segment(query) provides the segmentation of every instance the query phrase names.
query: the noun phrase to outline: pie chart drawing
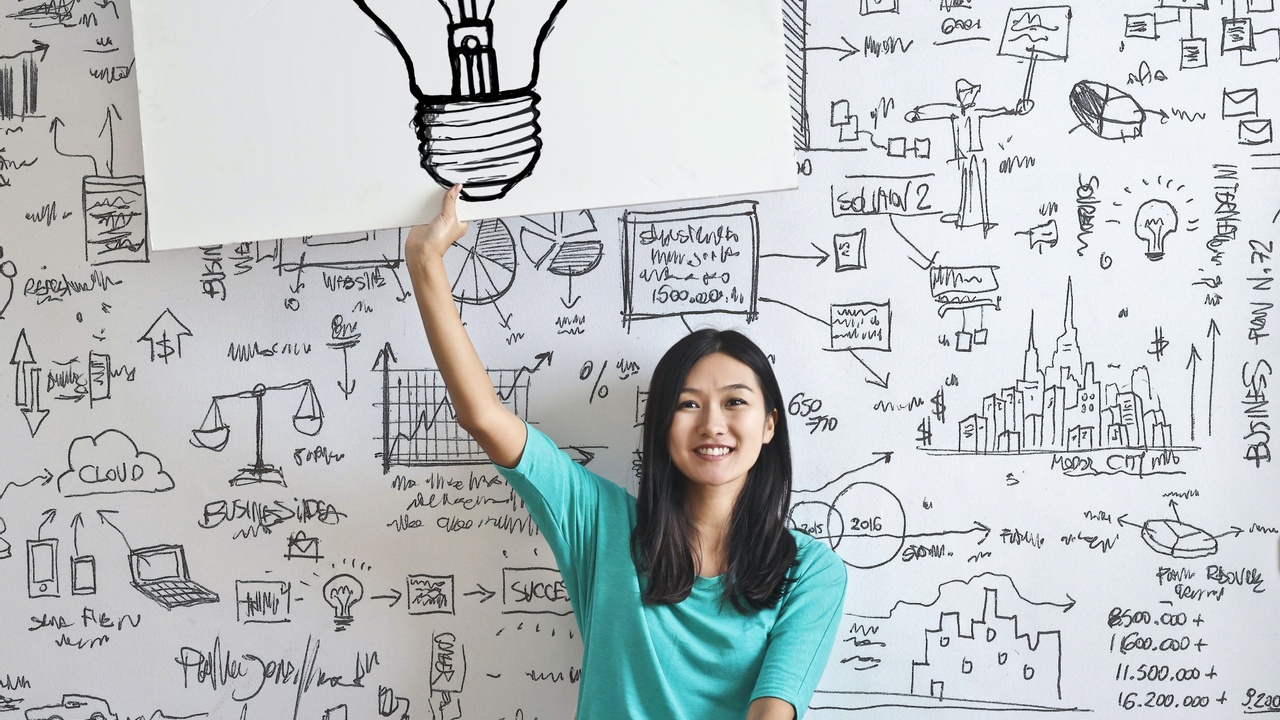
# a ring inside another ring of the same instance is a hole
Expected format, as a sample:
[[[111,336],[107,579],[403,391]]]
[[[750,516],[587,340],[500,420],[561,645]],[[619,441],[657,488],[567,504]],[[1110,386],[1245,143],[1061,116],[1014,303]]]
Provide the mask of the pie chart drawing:
[[[491,219],[476,222],[473,229],[455,243],[444,256],[446,271],[450,279],[452,295],[457,302],[475,305],[490,304],[502,297],[511,287],[515,276],[517,264],[515,240],[510,230],[502,220]]]
[[[1143,524],[1141,533],[1143,541],[1155,552],[1172,557],[1182,559],[1203,557],[1215,554],[1218,549],[1217,539],[1202,529],[1174,519],[1152,519]]]

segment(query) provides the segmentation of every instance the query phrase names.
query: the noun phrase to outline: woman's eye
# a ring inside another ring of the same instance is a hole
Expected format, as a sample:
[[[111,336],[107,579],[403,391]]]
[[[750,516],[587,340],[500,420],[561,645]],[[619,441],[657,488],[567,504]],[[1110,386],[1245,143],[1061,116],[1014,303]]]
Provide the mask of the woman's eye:
[[[745,400],[741,398],[731,398],[726,404],[733,406],[739,405],[743,405],[747,404]]]
[[[677,403],[677,408],[682,409],[692,409],[697,407],[697,403],[692,400],[684,400]]]

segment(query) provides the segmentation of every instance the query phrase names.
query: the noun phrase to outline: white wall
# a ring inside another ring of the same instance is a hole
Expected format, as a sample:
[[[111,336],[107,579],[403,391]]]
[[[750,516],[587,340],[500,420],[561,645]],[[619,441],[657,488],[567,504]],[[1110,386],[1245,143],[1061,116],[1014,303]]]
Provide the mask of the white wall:
[[[459,296],[497,301],[463,308],[479,351],[529,419],[603,475],[632,487],[638,395],[661,351],[692,326],[741,327],[772,354],[789,406],[797,468],[794,521],[828,537],[851,566],[846,618],[810,718],[950,716],[942,707],[1030,713],[1066,707],[1119,718],[1127,706],[1208,704],[1176,714],[1218,718],[1276,706],[1277,506],[1269,385],[1277,358],[1272,283],[1280,183],[1275,143],[1265,144],[1265,119],[1280,116],[1278,14],[1241,0],[1234,9],[1252,23],[1253,50],[1222,50],[1225,5],[1180,13],[1145,2],[1077,3],[1070,18],[1068,59],[1037,61],[1027,111],[982,121],[989,228],[943,223],[962,195],[949,120],[906,122],[917,105],[953,101],[958,78],[982,85],[978,107],[1016,109],[1028,71],[1026,60],[999,54],[1009,2],[900,2],[786,4],[808,33],[791,33],[802,173],[798,191],[684,204],[507,220],[479,242],[480,267],[453,256]],[[399,395],[397,383],[428,381],[431,364],[407,288],[398,232],[149,253],[141,247],[145,208],[127,177],[143,175],[126,3],[52,2],[64,17],[8,16],[40,7],[29,0],[0,0],[0,72],[13,69],[13,102],[0,78],[0,215],[0,345],[14,379],[1,385],[0,711],[42,718],[68,694],[95,697],[119,717],[332,718],[550,718],[572,714],[581,645],[565,602],[520,593],[555,588],[553,559],[491,466],[458,464],[471,449],[443,442],[439,397]],[[156,545],[182,545],[190,576],[219,600],[169,610],[131,586],[130,556]],[[1077,82],[1106,83],[1147,109],[1140,137],[1106,140],[1080,124],[1068,101]],[[284,483],[232,483],[256,458],[254,398],[224,398],[201,439],[221,452],[193,445],[214,397],[249,392],[263,391],[263,457]],[[1154,198],[1175,210],[1178,224],[1155,262],[1133,227],[1141,206]],[[351,575],[364,591],[341,632],[323,589],[334,576]],[[418,455],[394,440],[396,412],[436,418]],[[1181,37],[1205,38],[1207,68],[1179,70]],[[1156,13],[1158,39],[1139,38],[1143,14]],[[1069,287],[1074,321],[1063,329]]]

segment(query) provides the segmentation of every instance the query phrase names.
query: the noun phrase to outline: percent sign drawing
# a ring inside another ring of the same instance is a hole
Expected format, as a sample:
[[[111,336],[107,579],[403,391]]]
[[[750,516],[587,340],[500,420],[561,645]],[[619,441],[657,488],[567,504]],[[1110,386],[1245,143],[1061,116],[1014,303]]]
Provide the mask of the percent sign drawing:
[[[595,373],[595,365],[592,360],[587,360],[583,365],[579,375],[580,380],[587,381],[594,375],[593,387],[589,397],[589,404],[594,402],[597,397],[603,399],[607,397],[609,393],[609,389],[607,385],[603,383],[603,378],[608,366],[608,361],[601,361],[599,365],[599,374]]]

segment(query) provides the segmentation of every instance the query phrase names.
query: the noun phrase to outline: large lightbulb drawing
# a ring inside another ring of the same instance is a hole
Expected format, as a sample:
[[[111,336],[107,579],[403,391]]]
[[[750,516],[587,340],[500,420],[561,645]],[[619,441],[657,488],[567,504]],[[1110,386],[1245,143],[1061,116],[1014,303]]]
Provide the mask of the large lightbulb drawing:
[[[1166,201],[1152,198],[1140,205],[1134,219],[1134,231],[1136,236],[1147,243],[1146,257],[1153,262],[1163,258],[1165,242],[1168,236],[1178,229],[1178,215],[1173,205]]]
[[[444,188],[463,182],[465,199],[476,201],[497,200],[531,173],[543,146],[539,135],[537,82],[541,49],[565,0],[438,0],[435,22],[443,32],[420,25],[422,6],[435,9],[429,0],[419,0],[411,5],[403,0],[353,0],[397,50],[407,70],[410,90],[417,102],[413,123],[418,136],[421,165]],[[442,86],[426,92],[419,84],[419,70],[442,66],[446,59],[450,67],[448,91]],[[380,7],[376,14],[370,4]]]
[[[345,630],[352,622],[351,607],[363,597],[363,587],[361,582],[353,576],[348,574],[338,574],[331,578],[322,588],[322,596],[326,603],[334,610],[335,618],[335,631],[340,632]]]

